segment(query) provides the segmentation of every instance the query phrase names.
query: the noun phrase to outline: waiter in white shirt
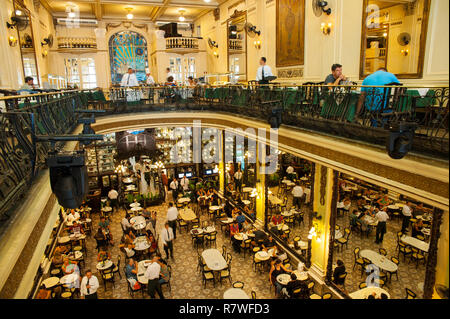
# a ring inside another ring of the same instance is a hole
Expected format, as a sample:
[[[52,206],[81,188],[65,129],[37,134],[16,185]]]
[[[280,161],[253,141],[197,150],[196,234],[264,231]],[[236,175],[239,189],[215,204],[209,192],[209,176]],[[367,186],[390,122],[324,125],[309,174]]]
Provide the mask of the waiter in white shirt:
[[[81,282],[80,289],[80,294],[82,298],[87,299],[98,299],[97,292],[97,290],[99,286],[99,282],[96,276],[93,275],[91,270],[87,270],[86,273]]]
[[[175,240],[176,238],[176,226],[178,215],[178,211],[176,207],[175,208],[172,202],[169,203],[169,208],[167,212],[167,217],[168,223],[170,227],[173,231],[173,236]]]
[[[157,263],[158,258],[156,255],[152,258],[151,262],[146,270],[145,275],[145,276],[148,280],[148,290],[149,296],[153,299],[155,299],[155,291],[157,292],[160,298],[161,299],[165,299],[164,298],[159,281],[161,266]]]
[[[387,207],[385,206],[382,210],[378,211],[374,218],[376,218],[378,222],[376,230],[376,239],[375,243],[380,244],[383,242],[384,235],[386,232],[386,223],[389,218],[389,216],[386,211],[387,211]]]
[[[176,178],[174,176],[173,179],[169,186],[171,191],[172,191],[173,200],[176,204],[178,197],[178,188],[179,184]]]
[[[169,259],[170,254],[173,260],[173,242],[174,236],[173,231],[171,227],[169,227],[169,223],[165,223],[165,228],[163,229],[161,233],[163,242],[164,249],[166,254],[166,259]]]
[[[134,87],[139,86],[136,75],[135,76],[134,71],[132,68],[128,68],[128,72],[123,75],[121,82],[121,86],[124,87]]]
[[[256,80],[259,81],[259,84],[269,84],[269,80],[267,78],[273,76],[272,71],[270,66],[266,65],[266,61],[267,61],[265,57],[262,57],[260,60],[260,66],[257,71]]]
[[[146,84],[152,86],[156,85],[155,84],[155,81],[153,77],[150,72],[149,68],[146,68]]]
[[[69,212],[71,213],[66,217],[66,222],[70,223],[70,224],[80,219],[80,214],[74,210],[73,209]]]
[[[117,191],[115,189],[111,189],[108,194],[108,197],[111,201],[111,206],[114,210],[118,208],[118,203],[117,199],[119,195]]]
[[[184,194],[189,191],[189,179],[185,176],[187,175],[184,175],[180,182],[180,184],[182,188]]]
[[[292,191],[293,199],[293,205],[297,207],[299,210],[301,207],[301,200],[304,194],[304,191],[302,187],[297,183],[295,187],[294,187]]]
[[[242,182],[243,174],[241,170],[241,165],[239,162],[239,166],[238,169],[235,173],[234,175],[235,187],[237,191],[242,192]]]
[[[402,227],[401,233],[406,233],[409,226],[409,223],[412,216],[412,204],[409,202],[403,206],[402,212],[403,216]]]

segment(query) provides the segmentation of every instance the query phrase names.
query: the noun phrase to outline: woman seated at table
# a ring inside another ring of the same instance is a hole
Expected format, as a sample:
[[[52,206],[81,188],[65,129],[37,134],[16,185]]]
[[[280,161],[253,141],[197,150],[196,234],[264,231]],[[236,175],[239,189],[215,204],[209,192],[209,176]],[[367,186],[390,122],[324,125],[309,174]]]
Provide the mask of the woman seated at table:
[[[113,244],[114,246],[113,237],[110,230],[110,224],[109,220],[106,220],[106,218],[102,216],[98,225],[103,231],[109,241],[112,246]]]
[[[121,244],[123,245],[119,245],[119,247],[123,248],[123,251],[129,259],[135,255],[134,247],[136,247],[132,244],[127,245]]]
[[[246,233],[251,232],[252,228],[253,230],[253,225],[248,221],[250,220],[245,219],[242,225],[241,231]]]
[[[97,248],[102,246],[106,246],[108,242],[108,239],[104,231],[100,226],[97,230],[97,231],[94,236],[95,240],[96,239],[98,246]]]
[[[276,292],[279,296],[283,287],[277,280],[277,277],[281,274],[287,273],[291,273],[292,271],[287,269],[284,265],[283,265],[281,260],[277,259],[272,265],[269,274],[269,279],[272,285],[276,286]]]
[[[73,234],[83,234],[85,233],[83,228],[82,225],[75,221],[74,220],[72,227],[71,225],[70,232]]]
[[[41,285],[39,291],[36,296],[36,299],[51,299],[51,290],[46,288],[45,285]]]
[[[274,254],[276,251],[276,244],[272,236],[270,234],[267,239],[262,243],[262,249],[266,251],[266,253],[269,249],[274,248]]]
[[[309,299],[309,298],[308,290],[306,282],[298,280],[296,275],[293,273],[291,273],[291,279],[284,289],[282,289],[282,291],[286,296],[287,297],[291,299]],[[295,294],[294,291],[298,290],[299,288],[300,292]]]
[[[133,244],[133,243],[136,238],[136,237],[131,229],[130,231],[129,229],[128,233],[125,233],[124,238],[124,242],[126,245]]]
[[[53,266],[57,268],[62,266],[64,259],[62,255],[58,250],[58,253],[55,249],[55,253],[52,259],[52,262]]]
[[[422,219],[418,219],[417,222],[414,223],[412,229],[412,237],[417,237],[419,235],[423,236],[422,230],[424,227],[424,225]]]
[[[280,212],[278,212],[272,217],[271,221],[274,226],[275,226],[279,225],[283,223],[283,217]]]
[[[54,252],[55,254],[59,253],[61,254],[65,254],[69,252],[70,252],[70,246],[66,245],[60,245],[56,247]]]
[[[150,245],[149,249],[148,249],[150,254],[154,253],[157,249],[157,243],[155,239],[155,238],[152,233],[148,234],[147,235],[147,239]]]
[[[132,279],[137,280],[138,267],[138,263],[132,258],[130,258],[125,268],[125,274],[127,279]]]
[[[344,265],[343,261],[338,259],[336,263],[337,265],[334,270],[333,273],[332,279],[335,284],[338,285],[342,286],[344,284],[345,280],[345,278],[343,279],[339,277],[344,274],[346,271],[345,265]]]
[[[111,258],[111,254],[108,252],[106,250],[103,246],[100,250],[100,251],[97,256],[97,261],[99,262],[112,259]]]
[[[78,266],[76,261],[70,261],[69,258],[65,257],[64,260],[63,264],[61,268],[64,274],[66,275],[71,274],[75,272],[79,272]]]
[[[162,284],[167,282],[170,280],[170,276],[168,267],[167,263],[165,263],[160,259],[162,258],[158,258],[157,262],[160,266],[160,275],[159,284]]]
[[[236,240],[234,237],[234,235],[238,234],[240,232],[239,228],[239,224],[234,220],[230,225],[230,234],[233,248],[236,252],[240,253],[240,241]]]

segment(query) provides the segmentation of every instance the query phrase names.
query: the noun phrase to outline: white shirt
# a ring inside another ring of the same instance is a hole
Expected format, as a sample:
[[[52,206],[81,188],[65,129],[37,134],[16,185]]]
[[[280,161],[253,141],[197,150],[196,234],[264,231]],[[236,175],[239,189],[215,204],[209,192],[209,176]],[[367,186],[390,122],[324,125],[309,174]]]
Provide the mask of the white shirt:
[[[79,213],[75,211],[73,214],[71,213],[67,216],[66,221],[70,223],[72,223],[74,221],[78,220],[80,217]]]
[[[172,181],[170,184],[170,188],[173,190],[177,190],[178,186],[178,181]]]
[[[167,220],[169,221],[173,221],[177,219],[178,215],[178,211],[176,207],[170,207],[167,212]]]
[[[156,262],[152,262],[148,267],[145,273],[145,277],[149,280],[159,279],[160,272],[161,268],[159,264]]]
[[[99,282],[96,276],[92,275],[91,278],[87,279],[89,278],[86,276],[84,276],[81,282],[80,288],[80,292],[81,296],[84,296],[93,294],[98,291],[97,290],[99,286]],[[89,292],[86,286],[89,284],[90,285]]]
[[[130,74],[129,73],[125,73],[122,78],[121,82],[121,86],[124,87],[130,87],[139,86],[136,76],[134,73]]]
[[[289,174],[293,174],[294,172],[294,168],[291,166],[290,166],[286,169],[286,173]]]
[[[154,78],[150,75],[148,75],[146,80],[146,84],[150,85],[154,85],[155,83],[155,82]]]
[[[117,199],[118,197],[118,192],[116,190],[112,189],[111,189],[108,194],[108,198],[112,200]]]
[[[260,66],[257,71],[256,80],[259,81],[263,80],[263,75],[262,73],[264,68],[264,78],[267,79],[267,77],[272,76],[273,76],[272,71],[270,66],[266,65],[262,66]]]
[[[292,191],[292,195],[295,197],[302,197],[304,193],[303,189],[302,188],[302,187],[297,185],[297,186],[294,187]]]
[[[133,257],[135,255],[135,251],[134,250],[127,247],[124,248],[124,249],[127,255],[127,257]]]
[[[185,191],[189,189],[189,179],[185,177],[183,177],[180,182],[181,185]]]
[[[131,224],[126,217],[124,217],[121,222],[121,223],[123,227],[123,229],[126,229],[133,226]]]
[[[240,180],[242,179],[242,175],[243,175],[241,171],[237,171],[234,175],[234,177],[236,180]]]
[[[405,205],[404,204],[402,211],[403,215],[409,217],[407,216],[412,216],[411,209],[409,206]]]
[[[384,211],[379,211],[375,216],[376,219],[380,222],[385,222],[389,219],[389,215]]]
[[[169,229],[163,228],[163,229],[161,233],[162,235],[163,244],[167,244],[167,242],[172,241],[174,238],[173,231],[171,227],[167,228]]]

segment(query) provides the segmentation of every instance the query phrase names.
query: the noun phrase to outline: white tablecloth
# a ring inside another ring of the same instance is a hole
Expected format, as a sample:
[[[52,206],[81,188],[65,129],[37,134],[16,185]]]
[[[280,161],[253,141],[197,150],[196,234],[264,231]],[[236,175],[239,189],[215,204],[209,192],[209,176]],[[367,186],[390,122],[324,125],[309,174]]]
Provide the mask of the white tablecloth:
[[[383,293],[387,295],[390,300],[390,296],[389,293],[385,290],[381,288],[377,287],[368,287],[363,289],[362,289],[349,294],[349,296],[353,299],[365,299],[374,292],[376,293],[376,297],[381,297],[379,296]]]
[[[398,266],[386,257],[374,251],[370,250],[363,250],[359,253],[361,257],[369,259],[372,263],[381,269],[386,271],[393,272],[397,271],[398,267]]]
[[[250,297],[246,294],[244,290],[237,288],[230,288],[224,292],[223,298],[226,299],[250,299]]]
[[[410,236],[404,235],[401,237],[401,241],[404,243],[414,247],[424,252],[428,252],[429,248],[429,244],[416,238]]]
[[[215,271],[219,271],[225,269],[227,266],[226,260],[223,257],[219,250],[215,249],[208,249],[204,251],[203,250],[202,256],[208,268]]]

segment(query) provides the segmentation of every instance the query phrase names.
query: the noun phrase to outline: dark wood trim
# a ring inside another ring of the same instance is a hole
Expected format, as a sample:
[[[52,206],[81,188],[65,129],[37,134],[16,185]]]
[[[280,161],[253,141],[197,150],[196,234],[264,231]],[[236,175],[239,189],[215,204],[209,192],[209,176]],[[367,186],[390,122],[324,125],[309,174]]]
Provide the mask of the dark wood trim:
[[[440,229],[442,222],[443,211],[434,207],[433,215],[433,219],[430,240],[428,255],[427,259],[425,276],[424,287],[423,299],[431,299],[434,291],[436,270],[437,260],[438,242],[440,238],[441,234]]]
[[[396,74],[397,78],[402,79],[419,79],[423,77],[424,62],[425,56],[426,44],[428,28],[429,17],[431,5],[431,0],[424,0],[424,9],[422,21],[421,35],[420,38],[419,56],[417,69],[417,73],[408,73]],[[366,20],[368,15],[366,9],[369,3],[369,0],[364,0],[363,4],[361,41],[360,62],[360,73],[359,71],[360,80],[362,80],[367,76],[364,71],[365,67],[366,38],[367,34]],[[386,58],[386,62],[387,64],[388,55]]]

